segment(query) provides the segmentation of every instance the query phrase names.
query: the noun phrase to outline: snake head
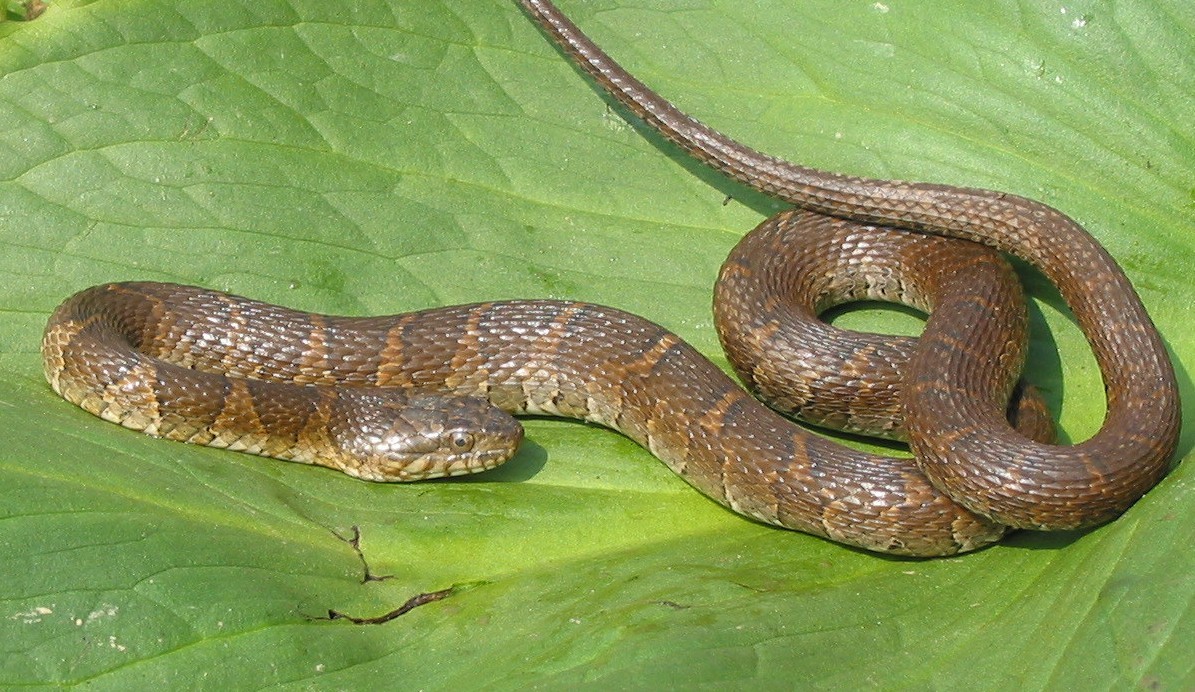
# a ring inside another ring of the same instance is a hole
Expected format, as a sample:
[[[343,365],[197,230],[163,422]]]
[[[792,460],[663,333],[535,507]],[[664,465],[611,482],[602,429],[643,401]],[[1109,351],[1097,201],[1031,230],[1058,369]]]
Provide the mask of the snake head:
[[[411,481],[476,473],[496,467],[514,455],[524,433],[520,422],[483,399],[433,394],[422,394],[382,389],[351,389],[342,391],[329,427],[333,444],[342,456],[340,467],[346,473],[363,479],[377,481]]]

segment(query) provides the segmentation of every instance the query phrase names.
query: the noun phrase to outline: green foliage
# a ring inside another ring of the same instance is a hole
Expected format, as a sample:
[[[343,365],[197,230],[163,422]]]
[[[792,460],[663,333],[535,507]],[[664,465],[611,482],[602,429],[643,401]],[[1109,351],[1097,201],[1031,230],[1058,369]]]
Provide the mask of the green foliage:
[[[400,0],[334,3],[313,0],[73,2],[57,2],[37,21],[0,28],[0,431],[0,685],[89,683],[108,688],[253,686],[455,688],[691,686],[1181,688],[1192,684],[1194,511],[1189,460],[1115,524],[1077,536],[1020,535],[981,553],[936,562],[887,559],[744,521],[701,497],[636,446],[612,433],[569,422],[528,421],[529,444],[505,469],[472,480],[392,486],[365,484],[325,470],[153,440],[99,421],[56,398],[42,380],[37,343],[49,311],[72,291],[107,280],[156,279],[199,284],[305,309],[366,315],[504,297],[558,297],[614,304],[670,326],[721,364],[708,306],[716,269],[734,241],[778,206],[706,171],[611,111],[510,1]],[[768,152],[838,171],[1000,188],[1042,199],[1084,221],[1128,270],[1174,353],[1185,397],[1191,396],[1193,223],[1195,11],[1187,0],[1039,2],[890,3],[567,0],[563,8],[636,74],[700,118]],[[1068,435],[1082,439],[1100,426],[1103,392],[1089,352],[1052,291],[1026,271],[1035,304],[1032,379],[1044,384]],[[452,591],[382,626],[324,620],[329,610],[370,618],[445,588]],[[356,524],[371,570],[394,578],[362,583],[362,565],[345,539]],[[851,314],[854,326],[892,328],[884,314]]]

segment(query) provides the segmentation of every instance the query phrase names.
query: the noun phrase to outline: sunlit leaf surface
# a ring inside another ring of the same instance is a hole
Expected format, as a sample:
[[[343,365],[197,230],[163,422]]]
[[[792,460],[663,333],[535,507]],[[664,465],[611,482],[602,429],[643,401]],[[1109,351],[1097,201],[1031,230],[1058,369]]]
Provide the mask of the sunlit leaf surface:
[[[978,554],[938,561],[890,560],[742,520],[700,496],[628,440],[588,425],[529,420],[529,444],[506,469],[467,481],[395,486],[365,484],[325,470],[154,440],[99,421],[56,398],[43,381],[37,347],[49,311],[71,292],[104,280],[155,279],[199,284],[305,309],[365,315],[501,297],[556,297],[614,304],[670,326],[722,365],[708,305],[717,268],[734,241],[779,206],[709,173],[613,111],[510,2],[422,0],[57,1],[36,21],[0,23],[0,263],[0,684],[85,683],[120,689],[271,685],[453,689],[575,686],[926,687],[1184,688],[1192,683],[1194,498],[1189,460],[1115,524],[1079,536],[1020,535]],[[768,152],[837,171],[999,188],[1042,199],[1085,222],[1129,272],[1173,351],[1185,396],[1191,395],[1195,188],[1195,9],[1187,0],[937,2],[566,0],[564,9],[640,77],[702,119]],[[1026,271],[1035,304],[1032,378],[1043,384],[1068,436],[1078,440],[1099,428],[1104,398],[1093,360],[1053,291]],[[452,591],[382,626],[327,620],[328,610],[370,618],[445,588]],[[908,330],[900,315],[870,312],[846,316],[851,326]],[[371,570],[392,579],[362,583],[363,565],[346,540],[356,525]]]

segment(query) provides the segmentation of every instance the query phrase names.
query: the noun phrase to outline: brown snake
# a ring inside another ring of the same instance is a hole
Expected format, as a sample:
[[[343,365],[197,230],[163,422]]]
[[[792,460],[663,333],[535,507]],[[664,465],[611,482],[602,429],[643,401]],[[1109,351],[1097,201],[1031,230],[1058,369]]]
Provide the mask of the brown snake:
[[[46,377],[58,393],[96,415],[159,436],[325,465],[371,480],[409,480],[485,470],[509,458],[523,433],[517,423],[481,400],[512,413],[539,413],[583,419],[615,428],[643,445],[704,494],[745,516],[873,550],[912,555],[944,555],[973,549],[998,539],[1007,527],[1065,529],[1096,525],[1121,513],[1161,478],[1178,441],[1179,403],[1174,373],[1160,338],[1124,273],[1092,237],[1062,213],[1024,198],[990,191],[856,178],[803,168],[751,150],[687,117],[625,72],[545,0],[520,0],[528,12],[597,83],[666,138],[734,179],[805,209],[780,213],[745,237],[723,267],[716,290],[715,315],[720,337],[740,376],[754,389],[822,423],[907,436],[916,461],[859,453],[808,432],[766,408],[680,338],[643,318],[596,305],[555,301],[518,301],[450,307],[390,317],[355,318],[312,315],[204,289],[170,284],[113,284],[87,289],[64,302],[49,320],[42,346]],[[1005,414],[1024,351],[1024,301],[1006,263],[994,251],[937,235],[976,241],[1026,259],[1056,284],[1095,352],[1106,385],[1108,413],[1099,433],[1069,448],[1048,444],[1053,431],[1034,396],[1022,397],[1015,429]],[[834,303],[863,298],[896,299],[931,312],[920,341],[845,335],[810,318]],[[820,356],[783,330],[791,322],[839,345],[835,355]],[[791,373],[829,371],[831,384],[782,388]],[[906,374],[869,375],[869,367],[887,356]],[[890,414],[870,415],[863,406],[878,399]],[[779,350],[781,361],[753,360]]]

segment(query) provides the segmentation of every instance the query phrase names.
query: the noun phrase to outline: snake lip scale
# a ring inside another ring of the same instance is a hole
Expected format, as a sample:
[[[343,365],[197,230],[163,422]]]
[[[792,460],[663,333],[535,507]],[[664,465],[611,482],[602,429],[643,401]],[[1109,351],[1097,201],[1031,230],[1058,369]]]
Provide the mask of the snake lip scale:
[[[853,177],[799,166],[753,150],[686,115],[626,72],[547,0],[519,0],[524,9],[570,60],[624,107],[681,149],[739,182],[798,207],[769,218],[742,240],[724,264],[715,287],[715,325],[739,379],[778,409],[824,425],[907,440],[915,458],[886,458],[846,448],[803,429],[764,405],[679,337],[648,320],[614,308],[566,301],[526,300],[455,306],[385,317],[341,317],[306,313],[198,287],[136,281],[95,286],[70,297],[51,315],[41,343],[46,378],[57,393],[95,415],[156,436],[328,466],[367,480],[400,481],[480,472],[514,455],[523,429],[509,414],[543,414],[581,419],[612,427],[638,442],[704,494],[746,517],[879,552],[921,556],[961,553],[997,541],[1009,527],[1049,530],[1093,526],[1118,516],[1162,478],[1178,442],[1180,407],[1174,372],[1159,335],[1124,272],[1091,235],[1063,213],[1027,198],[986,190]],[[1056,285],[1094,351],[1107,391],[1107,414],[1100,431],[1081,444],[1058,446],[1041,396],[1017,381],[1026,350],[1024,297],[1001,252],[1025,259]],[[819,322],[817,314],[836,303],[862,299],[895,300],[930,313],[924,332],[917,340],[847,333]]]

